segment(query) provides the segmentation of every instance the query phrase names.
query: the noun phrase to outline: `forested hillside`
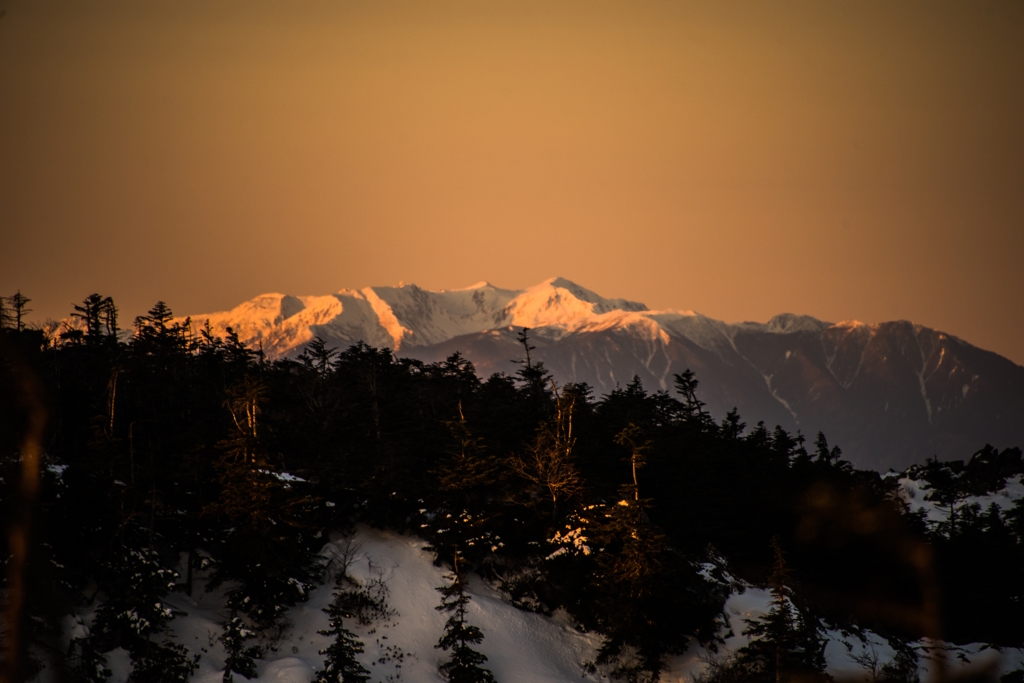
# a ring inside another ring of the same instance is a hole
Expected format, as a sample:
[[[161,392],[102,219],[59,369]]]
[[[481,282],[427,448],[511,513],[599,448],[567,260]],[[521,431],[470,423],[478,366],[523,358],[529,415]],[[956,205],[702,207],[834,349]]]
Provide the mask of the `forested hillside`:
[[[806,437],[765,424],[747,425],[735,411],[717,423],[704,408],[698,377],[688,371],[675,375],[675,391],[647,392],[638,379],[599,397],[586,384],[555,384],[522,329],[518,357],[485,380],[458,353],[430,364],[362,344],[337,350],[316,339],[297,359],[269,361],[229,330],[223,338],[178,321],[161,301],[121,335],[113,301],[95,294],[75,308],[80,327],[43,333],[4,315],[1,425],[3,517],[13,527],[3,554],[8,558],[6,640],[18,650],[5,661],[26,681],[44,666],[72,681],[105,681],[105,654],[119,647],[130,653],[134,681],[186,681],[195,669],[194,654],[163,636],[175,613],[164,602],[170,591],[226,590],[228,611],[219,638],[229,656],[223,680],[253,675],[253,663],[285,628],[285,608],[303,601],[326,576],[320,553],[328,534],[360,523],[423,535],[452,573],[442,604],[450,618],[450,680],[484,680],[484,662],[473,658],[473,625],[459,621],[462,578],[471,571],[494,583],[522,608],[547,613],[563,607],[580,627],[602,635],[596,666],[626,681],[655,680],[668,658],[696,640],[714,647],[725,635],[723,607],[736,582],[772,587],[772,612],[747,625],[754,643],[709,672],[712,680],[776,680],[778,671],[824,681],[824,629],[871,630],[889,639],[904,658],[887,669],[888,680],[916,680],[911,643],[923,637],[1011,646],[1024,644],[1024,503],[983,508],[973,502],[1024,473],[1020,449],[984,449],[962,462],[929,462],[900,477],[855,470],[823,435]],[[344,624],[374,610],[372,596],[347,588],[341,574],[330,624],[337,647],[324,653],[323,681],[365,680],[351,659],[359,644]],[[69,632],[66,618],[90,603],[98,605],[94,623]],[[942,517],[907,502],[906,482],[913,480]],[[32,457],[35,434],[40,435],[38,471]],[[213,572],[203,587],[193,577],[199,570]],[[171,571],[185,557],[183,576]]]
[[[736,407],[750,424],[759,421],[812,435],[821,430],[843,446],[845,458],[860,469],[901,469],[935,455],[945,460],[960,459],[987,441],[1002,448],[1024,444],[1024,367],[946,332],[904,320],[870,324],[850,320],[833,324],[804,315],[780,314],[765,322],[728,323],[687,310],[650,310],[640,302],[605,297],[563,278],[553,278],[523,290],[506,290],[483,282],[464,289],[433,291],[410,284],[339,291],[325,296],[260,295],[227,311],[192,316],[197,329],[209,323],[214,334],[224,336],[230,327],[248,347],[262,349],[270,360],[297,357],[316,337],[341,350],[359,342],[393,350],[396,355],[434,364],[459,351],[484,376],[508,371],[508,359],[522,354],[516,336],[526,326],[544,364],[558,383],[588,383],[597,395],[608,393],[639,377],[648,391],[672,390],[674,376],[689,369],[701,377],[701,399],[718,422]]]

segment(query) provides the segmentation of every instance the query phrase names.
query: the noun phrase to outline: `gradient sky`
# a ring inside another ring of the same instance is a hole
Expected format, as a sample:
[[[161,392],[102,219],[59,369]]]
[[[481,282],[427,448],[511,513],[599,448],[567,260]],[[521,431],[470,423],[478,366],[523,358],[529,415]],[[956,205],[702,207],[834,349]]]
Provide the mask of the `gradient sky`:
[[[431,289],[462,287],[481,280],[516,289],[559,274],[606,295],[697,311],[726,321],[763,320],[786,310],[835,321],[907,319],[946,331],[1024,364],[1024,0],[739,2],[567,1],[174,0],[61,2],[0,0],[0,294],[20,290],[33,299],[33,318],[60,317],[90,292],[114,296],[125,323],[161,298],[180,314],[223,310],[265,291],[319,295],[347,287],[413,282]]]

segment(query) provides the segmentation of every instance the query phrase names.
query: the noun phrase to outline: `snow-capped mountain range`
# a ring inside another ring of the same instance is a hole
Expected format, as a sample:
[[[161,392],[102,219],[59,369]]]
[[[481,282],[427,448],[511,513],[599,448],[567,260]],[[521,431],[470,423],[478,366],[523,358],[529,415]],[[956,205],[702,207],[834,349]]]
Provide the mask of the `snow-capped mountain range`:
[[[766,323],[726,323],[691,311],[651,310],[640,302],[605,298],[564,278],[553,278],[524,290],[506,290],[484,282],[460,290],[432,291],[411,285],[344,290],[326,296],[261,295],[228,311],[190,316],[194,325],[209,324],[216,335],[231,327],[245,343],[262,348],[269,358],[295,357],[316,336],[341,349],[358,342],[391,349],[398,355],[434,362],[460,350],[483,376],[516,370],[509,361],[523,357],[515,335],[528,326],[536,355],[560,382],[587,382],[601,395],[639,376],[647,390],[673,389],[673,375],[690,367],[700,380],[699,395],[718,419],[735,405],[746,422],[801,430],[811,440],[820,429],[860,467],[899,468],[936,454],[941,459],[963,459],[986,442],[1001,447],[1024,444],[1024,367],[941,332],[902,320],[870,325],[854,321],[832,323],[790,314],[778,315]]]
[[[644,317],[651,313],[644,304],[618,299],[606,299],[565,279],[555,278],[525,290],[505,290],[484,282],[463,289],[434,291],[425,290],[413,284],[394,287],[369,287],[359,290],[343,290],[327,296],[297,296],[282,294],[263,294],[226,312],[191,316],[194,322],[210,321],[213,330],[221,332],[230,325],[246,343],[261,344],[265,353],[272,358],[294,356],[316,336],[339,345],[350,345],[360,341],[399,352],[409,348],[435,345],[465,335],[512,327],[530,327],[546,337],[555,338],[590,327],[607,327],[623,324],[632,312]]]

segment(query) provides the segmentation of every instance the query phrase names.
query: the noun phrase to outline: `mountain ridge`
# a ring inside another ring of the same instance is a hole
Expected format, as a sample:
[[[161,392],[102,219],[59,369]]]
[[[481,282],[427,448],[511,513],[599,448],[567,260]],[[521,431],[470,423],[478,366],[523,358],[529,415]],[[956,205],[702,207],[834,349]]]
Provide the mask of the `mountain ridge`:
[[[587,382],[599,393],[608,393],[638,377],[648,389],[672,390],[674,374],[691,367],[701,382],[700,395],[717,419],[736,406],[744,418],[812,435],[823,430],[859,467],[901,467],[934,455],[947,459],[961,457],[988,442],[1003,447],[1024,443],[1024,367],[946,333],[904,320],[870,324],[850,320],[833,323],[786,312],[764,322],[727,323],[689,310],[652,310],[640,302],[608,298],[558,276],[522,290],[501,289],[485,281],[464,289],[431,291],[412,284],[344,290],[326,296],[261,295],[225,312],[192,316],[194,325],[208,320],[215,335],[232,328],[243,342],[262,349],[271,358],[293,358],[317,336],[333,347],[345,348],[360,341],[430,363],[459,351],[484,375],[514,370],[509,362],[523,355],[516,328],[528,327],[536,358],[544,362],[558,382]]]

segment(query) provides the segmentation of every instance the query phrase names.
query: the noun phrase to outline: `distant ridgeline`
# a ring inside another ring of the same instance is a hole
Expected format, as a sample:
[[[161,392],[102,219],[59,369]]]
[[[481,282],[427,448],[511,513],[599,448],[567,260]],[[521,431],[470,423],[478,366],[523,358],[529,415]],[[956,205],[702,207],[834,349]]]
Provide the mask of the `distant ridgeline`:
[[[807,316],[779,315],[767,323],[728,324],[688,311],[651,311],[641,303],[605,297],[558,277],[524,290],[505,290],[483,282],[463,290],[431,291],[412,285],[345,290],[326,296],[263,295],[225,312],[192,316],[197,327],[209,322],[213,333],[224,336],[230,326],[250,348],[261,348],[269,359],[294,358],[316,337],[341,350],[360,342],[427,362],[437,362],[459,351],[483,377],[510,370],[508,359],[516,355],[518,330],[528,326],[539,357],[559,383],[586,383],[600,396],[625,386],[637,376],[648,390],[672,390],[674,376],[690,368],[698,374],[709,413],[719,421],[734,407],[751,422],[762,421],[811,436],[821,430],[843,445],[845,456],[858,467],[877,469],[902,468],[930,457],[954,459],[986,442],[1002,447],[1024,444],[1024,367],[944,333],[905,321],[868,325],[854,321],[831,324]]]
[[[649,392],[642,377],[606,386],[599,398],[587,385],[554,381],[545,363],[556,342],[521,329],[478,336],[506,354],[502,371],[481,380],[472,363],[456,352],[434,363],[395,355],[387,345],[339,347],[315,337],[274,360],[244,341],[237,330],[177,320],[163,302],[135,321],[131,335],[120,334],[114,302],[95,294],[76,308],[77,325],[51,335],[4,320],[1,421],[3,515],[30,545],[8,545],[7,592],[24,598],[20,618],[3,624],[18,654],[6,658],[12,680],[28,680],[45,664],[77,681],[101,681],[113,650],[130,655],[133,681],[187,680],[206,651],[168,637],[176,614],[164,605],[168,592],[220,586],[227,596],[220,641],[225,653],[225,679],[251,675],[264,647],[287,627],[283,614],[325,578],[319,553],[329,532],[347,530],[359,522],[423,535],[443,562],[459,557],[441,599],[450,623],[440,638],[452,680],[487,680],[466,615],[462,572],[473,571],[496,583],[515,604],[546,612],[563,607],[579,625],[603,637],[596,666],[626,681],[654,680],[668,658],[696,641],[711,645],[725,638],[723,602],[742,583],[771,586],[773,611],[747,623],[754,642],[709,672],[709,680],[823,680],[824,630],[870,628],[900,652],[884,680],[908,680],[920,637],[1015,646],[1024,641],[1024,509],[1020,501],[1021,451],[970,445],[955,462],[929,461],[898,475],[855,469],[821,433],[810,443],[786,428],[746,424],[737,411],[714,417],[705,403],[704,371],[714,377],[738,357],[774,392],[786,392],[787,358],[812,373],[815,354],[829,358],[837,378],[859,376],[844,360],[846,344],[910,344],[926,363],[1004,363],[954,339],[907,325],[844,330],[803,321],[791,332],[738,327],[724,337],[737,356],[719,356],[680,337],[650,351],[680,350]],[[324,633],[335,639],[318,680],[366,680],[353,659],[361,646],[344,624],[373,608],[372,600],[346,589],[342,572]],[[62,634],[65,617],[94,607],[95,620]],[[577,330],[557,342],[594,350],[595,340]],[[989,382],[1018,380],[993,378],[967,385],[959,410]],[[33,443],[42,448],[37,492],[31,485]],[[675,324],[717,328],[707,319],[679,314]],[[933,424],[950,411],[928,393]],[[545,284],[566,301],[566,282]],[[634,315],[625,304],[605,314]],[[678,364],[697,358],[697,374]]]

